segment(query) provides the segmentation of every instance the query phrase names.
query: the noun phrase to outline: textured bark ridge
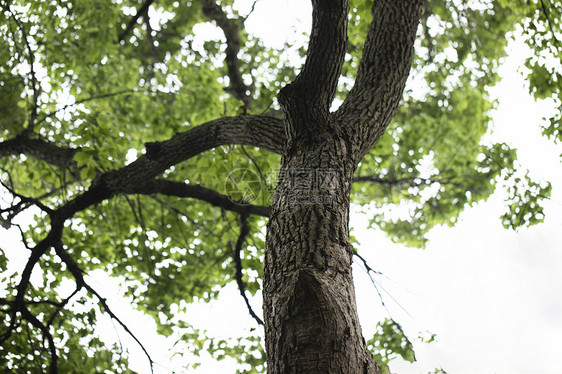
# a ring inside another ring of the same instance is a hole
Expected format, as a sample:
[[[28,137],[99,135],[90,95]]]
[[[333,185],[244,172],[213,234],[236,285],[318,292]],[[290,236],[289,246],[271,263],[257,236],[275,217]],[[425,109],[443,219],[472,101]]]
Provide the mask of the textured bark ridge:
[[[380,372],[365,344],[357,314],[351,267],[353,250],[349,242],[349,199],[353,174],[360,159],[374,144],[383,133],[395,112],[401,97],[410,66],[414,39],[423,1],[401,0],[374,1],[373,18],[355,86],[339,111],[330,114],[329,108],[334,96],[346,49],[348,1],[344,0],[313,1],[313,28],[306,62],[296,80],[280,92],[279,99],[285,114],[286,153],[283,158],[277,187],[268,225],[267,247],[264,275],[264,309],[268,374],[307,373],[351,374]]]
[[[284,159],[268,230],[264,291],[265,295],[264,312],[266,319],[266,347],[268,354],[268,373],[377,373],[376,367],[363,341],[357,315],[351,270],[352,254],[349,244],[348,232],[350,183],[354,168],[350,157],[348,144],[338,139],[330,138],[305,146],[301,145],[299,150]]]

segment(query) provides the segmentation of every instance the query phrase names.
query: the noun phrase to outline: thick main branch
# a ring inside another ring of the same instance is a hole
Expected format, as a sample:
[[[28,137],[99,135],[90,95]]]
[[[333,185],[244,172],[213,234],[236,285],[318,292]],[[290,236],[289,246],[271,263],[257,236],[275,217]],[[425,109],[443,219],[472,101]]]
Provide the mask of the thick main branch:
[[[364,45],[363,52],[354,86],[338,111],[337,116],[342,127],[348,128],[353,134],[354,142],[357,146],[356,161],[360,160],[372,147],[384,132],[389,123],[395,114],[402,96],[405,84],[411,68],[414,42],[424,1],[420,0],[375,0],[372,9],[372,19]]]
[[[290,127],[288,132],[291,139],[303,133],[312,133],[317,132],[327,125],[327,119],[330,107],[335,95],[338,81],[344,61],[347,45],[347,30],[349,6],[348,0],[313,0],[312,29],[306,59],[301,71],[294,81],[281,90],[278,97],[283,108]],[[307,119],[300,118],[307,113]]]
[[[50,142],[39,139],[35,139],[22,135],[21,135],[14,138],[0,142],[0,158],[8,156],[24,154],[38,159],[44,161],[53,166],[66,167],[75,166],[74,157],[75,153],[79,151],[79,149],[62,147]]]

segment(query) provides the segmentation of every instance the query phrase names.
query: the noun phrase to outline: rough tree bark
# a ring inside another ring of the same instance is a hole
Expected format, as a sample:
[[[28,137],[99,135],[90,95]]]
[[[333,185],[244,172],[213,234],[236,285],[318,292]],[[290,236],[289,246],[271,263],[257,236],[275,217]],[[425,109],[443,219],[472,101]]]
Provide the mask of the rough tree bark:
[[[264,275],[264,309],[268,374],[306,373],[326,373],[335,374],[380,373],[363,339],[357,313],[351,267],[353,250],[349,242],[349,213],[350,191],[356,165],[381,136],[397,109],[410,68],[413,45],[423,1],[405,0],[375,0],[372,10],[373,18],[366,41],[355,85],[339,110],[331,114],[329,109],[334,97],[346,50],[348,0],[313,0],[313,25],[306,62],[295,81],[283,89],[278,97],[285,115],[286,146],[268,225],[266,257]]]

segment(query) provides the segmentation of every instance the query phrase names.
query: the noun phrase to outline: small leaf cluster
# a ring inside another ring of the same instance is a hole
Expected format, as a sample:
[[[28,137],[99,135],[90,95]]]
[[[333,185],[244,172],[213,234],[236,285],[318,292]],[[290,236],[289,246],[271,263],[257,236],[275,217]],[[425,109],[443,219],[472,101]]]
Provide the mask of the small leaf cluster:
[[[375,360],[381,369],[381,373],[386,374],[390,373],[389,363],[399,356],[406,361],[411,362],[416,361],[412,343],[406,336],[398,323],[391,319],[387,319],[378,323],[376,332],[371,339],[367,341],[367,347],[373,354]]]

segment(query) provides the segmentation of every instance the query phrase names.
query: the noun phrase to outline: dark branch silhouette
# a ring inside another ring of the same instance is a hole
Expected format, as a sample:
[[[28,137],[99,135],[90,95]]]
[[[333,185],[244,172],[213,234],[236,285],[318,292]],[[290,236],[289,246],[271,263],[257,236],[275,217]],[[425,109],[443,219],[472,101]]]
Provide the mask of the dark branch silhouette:
[[[235,246],[233,249],[233,257],[235,265],[236,271],[236,280],[239,290],[240,294],[244,300],[250,314],[258,324],[263,326],[264,324],[262,320],[255,312],[252,307],[246,294],[244,281],[243,280],[242,270],[243,268],[241,261],[241,253],[243,245],[247,235],[249,234],[249,229],[247,219],[247,215],[240,215],[240,233]]]

